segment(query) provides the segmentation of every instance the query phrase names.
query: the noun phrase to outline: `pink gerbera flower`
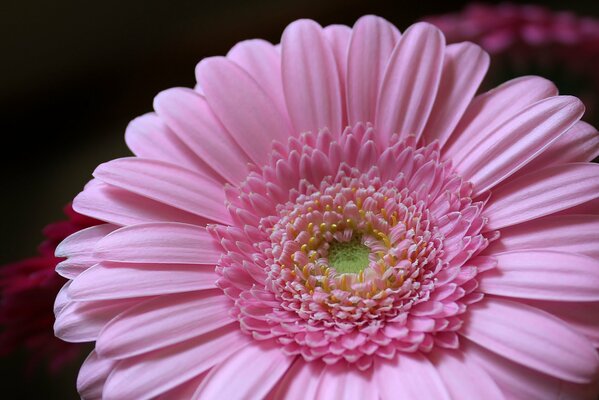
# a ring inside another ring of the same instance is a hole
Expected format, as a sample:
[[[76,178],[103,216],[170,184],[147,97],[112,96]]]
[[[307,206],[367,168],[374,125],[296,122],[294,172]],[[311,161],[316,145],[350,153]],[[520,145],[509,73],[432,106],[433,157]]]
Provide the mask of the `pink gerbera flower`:
[[[30,372],[41,363],[47,361],[50,371],[56,373],[68,363],[74,360],[82,351],[81,347],[59,340],[54,336],[52,327],[54,320],[52,305],[53,301],[61,287],[65,284],[65,279],[55,273],[56,265],[63,260],[54,256],[57,245],[68,236],[80,230],[101,222],[74,212],[70,204],[65,207],[64,211],[68,218],[67,220],[55,222],[46,226],[43,231],[45,239],[39,247],[37,256],[24,259],[0,267],[0,333],[0,356],[4,356],[22,348],[28,349],[28,368]]]
[[[446,45],[440,30],[421,22],[402,33],[381,18],[366,16],[351,28],[336,25],[323,28],[309,19],[294,22],[284,31],[280,47],[257,39],[237,44],[225,57],[206,58],[197,66],[197,89],[172,88],[155,97],[155,111],[131,122],[125,137],[136,157],[115,160],[97,167],[94,178],[74,201],[76,211],[107,222],[71,235],[56,252],[70,258],[56,270],[70,280],[56,300],[56,335],[70,341],[96,341],[96,348],[83,365],[77,384],[85,399],[203,398],[208,399],[310,398],[411,399],[579,398],[592,392],[599,365],[599,326],[594,317],[599,311],[598,218],[599,166],[588,163],[599,151],[598,131],[582,121],[583,105],[575,97],[559,96],[553,83],[538,77],[522,77],[474,98],[488,65],[488,54],[472,43]]]

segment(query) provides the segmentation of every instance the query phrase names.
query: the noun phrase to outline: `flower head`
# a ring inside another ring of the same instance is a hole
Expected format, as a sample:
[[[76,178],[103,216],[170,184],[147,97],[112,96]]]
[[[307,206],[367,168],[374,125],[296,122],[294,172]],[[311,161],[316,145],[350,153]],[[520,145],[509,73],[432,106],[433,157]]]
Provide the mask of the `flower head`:
[[[73,212],[70,204],[63,209],[69,220],[52,223],[45,227],[43,232],[46,239],[38,248],[38,255],[0,267],[0,322],[2,329],[0,336],[0,355],[6,355],[22,347],[29,350],[29,370],[48,360],[51,372],[57,372],[82,352],[80,347],[60,341],[54,336],[52,327],[54,320],[52,306],[53,301],[61,287],[66,283],[65,279],[55,273],[55,268],[62,259],[54,256],[56,246],[68,236],[81,229],[94,225],[100,222]]]
[[[170,89],[155,97],[155,111],[131,122],[125,137],[136,157],[115,160],[97,167],[92,180],[74,202],[75,210],[107,222],[71,235],[56,251],[75,263],[58,271],[71,280],[57,297],[57,335],[71,341],[96,341],[96,348],[83,365],[78,384],[83,398],[359,398],[363,399],[412,398],[504,398],[514,393],[543,398],[580,394],[598,375],[598,328],[582,314],[597,310],[599,299],[596,241],[589,234],[599,223],[594,215],[599,186],[599,167],[588,162],[599,151],[597,130],[582,122],[583,106],[575,97],[559,96],[553,83],[538,77],[519,78],[474,98],[488,66],[488,55],[473,43],[446,44],[441,31],[426,23],[415,24],[402,33],[379,17],[366,16],[353,27],[319,25],[304,19],[293,23],[284,31],[280,48],[258,39],[237,44],[225,57],[207,58],[198,64],[196,89]]]

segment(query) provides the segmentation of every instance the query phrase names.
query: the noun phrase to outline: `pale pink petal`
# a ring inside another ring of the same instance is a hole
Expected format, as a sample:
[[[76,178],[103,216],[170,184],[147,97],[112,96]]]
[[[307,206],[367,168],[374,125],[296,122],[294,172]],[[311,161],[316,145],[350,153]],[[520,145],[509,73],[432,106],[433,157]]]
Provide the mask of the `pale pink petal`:
[[[561,301],[599,301],[599,261],[588,256],[559,252],[551,250],[523,250],[521,251],[513,251],[494,255],[498,263],[497,267],[483,275],[480,280],[480,290],[486,293],[503,296],[520,298]]]
[[[599,348],[599,317],[599,302],[571,303],[566,303],[551,301],[544,301],[526,300],[527,303],[535,307],[548,312],[556,316],[567,323],[569,326],[587,337],[591,340],[595,347]]]
[[[503,84],[494,89],[475,97],[466,110],[462,118],[444,148],[444,158],[448,160],[470,153],[472,148],[506,121],[511,118],[525,108],[543,99],[557,95],[558,91],[553,83],[543,78],[532,76],[527,76],[514,79]]]
[[[469,359],[471,358],[489,374],[507,398],[512,399],[526,399],[535,400],[558,399],[558,395],[562,381],[521,365],[494,353],[470,341],[462,340],[463,350]]]
[[[71,302],[70,298],[68,295],[68,290],[72,281],[68,280],[61,288],[57,294],[56,298],[53,305],[53,311],[55,315],[59,313],[65,307]]]
[[[122,313],[105,325],[96,343],[96,351],[104,357],[117,358],[124,358],[148,352],[196,337],[236,321],[228,313],[232,306],[232,302],[218,290],[204,290],[204,291],[163,296],[146,301]]]
[[[278,388],[274,396],[276,399],[297,400],[311,399],[315,398],[322,373],[327,366],[321,361],[306,362],[302,357],[298,356],[279,383]]]
[[[244,180],[249,171],[247,165],[249,158],[235,142],[213,113],[205,98],[190,89],[182,88],[172,88],[159,93],[154,100],[154,107],[159,115],[185,144],[199,157],[204,160],[217,175],[229,182],[237,184]]]
[[[210,220],[127,191],[104,183],[95,179],[89,182],[83,191],[77,195],[73,201],[73,209],[79,213],[120,226],[162,221],[191,223],[197,225],[206,225]]]
[[[240,146],[257,165],[264,165],[268,160],[268,155],[274,141],[286,142],[292,131],[287,118],[282,113],[271,98],[247,72],[230,60],[224,57],[210,57],[201,61],[196,68],[196,76],[205,93],[208,103],[215,114]]]
[[[430,115],[438,89],[443,65],[445,42],[443,34],[432,25],[425,23],[417,23],[408,28],[397,44],[391,55],[383,77],[377,102],[375,125],[382,138],[389,138],[394,132],[404,137],[408,135],[414,135],[419,138]]]
[[[548,147],[544,150],[542,154],[518,172],[518,176],[538,170],[551,165],[581,162],[589,162],[599,155],[599,133],[596,128],[583,121],[579,121]]]
[[[252,339],[240,331],[238,327],[231,325],[182,343],[160,349],[153,352],[125,359],[118,363],[109,377],[104,388],[104,400],[127,399],[147,399],[161,394],[191,379],[218,364],[250,343]]]
[[[552,215],[501,229],[501,237],[491,243],[485,252],[489,254],[526,249],[547,249],[575,254],[582,254],[599,259],[599,220],[599,216],[591,215]]]
[[[369,15],[359,18],[353,28],[347,59],[347,76],[346,81],[348,121],[350,125],[360,122],[375,122],[376,104],[381,82],[390,56],[400,36],[399,30],[382,18],[375,16]]]
[[[265,397],[285,373],[295,358],[282,354],[280,347],[274,344],[270,345],[256,343],[245,347],[228,358],[210,371],[197,391],[194,395],[193,399],[226,399],[231,400],[240,399],[261,399]]]
[[[599,357],[590,342],[583,336],[570,329],[561,321],[552,315],[522,303],[486,296],[485,300],[469,307],[467,317],[467,322],[461,332],[464,336],[489,350],[520,364],[558,378],[577,383],[588,383],[594,379],[599,363]]]
[[[471,152],[460,157],[454,157],[452,163],[461,176],[473,183],[477,194],[481,193],[491,188],[508,177],[540,154],[548,146],[580,119],[584,111],[584,107],[578,98],[570,96],[556,96],[538,102],[523,110],[490,133],[475,146]]]
[[[434,353],[431,359],[433,366],[441,378],[451,399],[482,399],[489,400],[493,399],[500,400],[505,398],[503,393],[497,386],[493,379],[472,360],[467,352],[458,350],[453,351],[444,349]],[[432,399],[436,397],[428,397]]]
[[[320,379],[316,398],[321,399],[367,400],[379,400],[379,389],[377,383],[374,378],[372,369],[365,371],[360,371],[355,367],[342,362],[339,362],[325,367]]]
[[[148,160],[136,158],[123,158],[99,165],[93,173],[96,178],[106,183],[176,208],[222,223],[230,223],[230,217],[224,205],[225,198],[222,185],[208,177],[175,165],[155,160]]]
[[[136,156],[144,158],[160,160],[176,164],[191,170],[200,170],[215,177],[214,171],[210,168],[191,151],[187,144],[180,140],[174,132],[154,113],[148,113],[132,120],[127,127],[125,134],[125,140],[128,146]]]
[[[277,106],[282,115],[287,115],[284,93],[283,94],[282,78],[280,73],[281,67],[281,57],[275,46],[268,42],[260,39],[253,39],[240,42],[233,46],[227,54],[227,58],[231,60],[243,68],[262,88],[269,96]],[[277,74],[272,72],[277,70]]]
[[[320,26],[312,20],[301,20],[291,23],[285,30],[281,39],[283,85],[287,106],[295,131],[299,133],[307,131],[317,132],[321,129],[326,127],[334,134],[339,134],[342,129],[342,107],[340,83],[340,78],[338,74],[333,49],[326,40]]]
[[[115,361],[99,357],[94,350],[92,351],[82,365],[77,378],[77,389],[82,398],[86,400],[101,400],[103,397],[103,387],[116,362]]]
[[[68,293],[72,299],[81,300],[103,300],[127,298],[176,293],[214,288],[218,276],[212,268],[195,265],[155,264],[113,264],[106,262],[95,265],[79,275],[71,284]]]
[[[107,323],[117,315],[138,303],[139,299],[127,299],[123,300],[97,301],[85,302],[71,301],[57,313],[54,328],[55,335],[65,341],[72,342],[88,342],[96,340],[99,333]]]
[[[599,165],[586,163],[575,163],[549,167],[523,176],[516,180],[510,181],[493,191],[492,197],[484,211],[489,218],[488,229],[497,229],[528,221],[582,204],[599,197]]]
[[[193,225],[177,223],[149,223],[123,227],[106,236],[97,243],[94,249],[94,255],[98,260],[129,263],[195,264],[214,265],[219,259],[221,252],[215,245],[211,236],[204,227]]]
[[[487,71],[489,64],[489,55],[477,45],[467,42],[447,45],[439,88],[435,102],[423,133],[424,141],[428,143],[438,140],[441,146],[447,141],[470,103]]]
[[[174,388],[163,393],[156,398],[156,400],[162,400],[191,399],[206,376],[208,372],[205,372]]]
[[[348,125],[346,99],[347,88],[346,87],[347,65],[348,48],[352,32],[351,28],[345,25],[334,24],[323,28],[323,35],[331,47],[332,49],[339,78],[342,118],[342,126]]]
[[[400,393],[408,399],[421,400],[432,399],[447,400],[451,399],[450,395],[437,370],[427,357],[419,353],[409,354],[401,353],[392,360],[376,359],[374,368],[375,368],[374,374],[382,400],[392,399],[396,399]]]

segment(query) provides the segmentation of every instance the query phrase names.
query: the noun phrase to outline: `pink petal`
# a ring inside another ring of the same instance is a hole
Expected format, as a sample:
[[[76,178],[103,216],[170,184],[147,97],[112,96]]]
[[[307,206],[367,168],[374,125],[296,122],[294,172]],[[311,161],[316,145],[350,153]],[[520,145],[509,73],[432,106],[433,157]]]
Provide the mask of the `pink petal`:
[[[287,117],[283,115],[274,102],[250,75],[235,63],[223,57],[210,57],[201,61],[196,68],[196,77],[205,93],[207,101],[214,113],[230,133],[235,140],[255,163],[262,165],[268,161],[268,155],[274,141],[285,142],[292,133]]]
[[[77,389],[82,398],[88,400],[101,400],[103,397],[103,388],[106,380],[114,367],[116,363],[115,361],[99,357],[94,350],[92,351],[82,365],[77,378]]]
[[[484,211],[489,218],[487,229],[491,230],[498,229],[531,220],[576,206],[599,197],[599,165],[586,163],[577,163],[549,167],[508,182],[493,191],[492,197]]]
[[[320,378],[316,399],[323,399],[365,400],[379,400],[379,388],[372,375],[372,369],[368,371],[360,371],[355,367],[342,362],[338,362],[334,364],[326,366]]]
[[[148,113],[132,120],[127,127],[125,134],[125,140],[128,146],[136,156],[144,158],[159,160],[176,164],[191,170],[200,170],[208,174],[213,174],[215,173],[188,148],[184,142],[180,140],[174,132],[154,113]]]
[[[532,76],[528,76],[511,80],[497,87],[474,98],[444,148],[444,158],[450,160],[456,157],[463,158],[463,154],[470,154],[472,147],[476,145],[490,133],[525,108],[543,99],[557,95],[558,91],[553,83],[543,78]]]
[[[95,179],[87,184],[84,190],[73,201],[73,209],[82,214],[117,225],[132,225],[140,223],[163,221],[189,223],[199,225],[206,225],[211,220],[181,210],[110,185],[105,184]]]
[[[533,299],[561,301],[599,301],[599,260],[586,256],[559,252],[551,250],[525,250],[503,253],[494,255],[498,262],[498,266],[481,277],[480,282],[480,290],[486,293],[510,297]]]
[[[389,137],[396,132],[404,137],[411,134],[420,137],[432,109],[438,89],[443,63],[445,42],[443,34],[432,25],[425,23],[417,23],[408,28],[397,44],[391,55],[381,83],[381,87],[378,97],[375,125],[379,133],[384,137]]]
[[[596,128],[583,121],[578,122],[548,147],[544,150],[542,154],[518,172],[519,175],[529,173],[543,168],[552,165],[580,162],[589,162],[599,155],[599,133]]]
[[[487,248],[486,253],[491,254],[524,249],[548,249],[561,252],[585,255],[599,259],[599,222],[599,216],[591,215],[552,215],[513,226],[501,229],[501,236]]]
[[[296,132],[303,132],[308,131],[317,132],[322,128],[327,127],[334,134],[339,134],[342,129],[342,109],[340,81],[332,48],[326,41],[321,28],[318,24],[310,20],[299,20],[290,24],[284,31],[281,42],[282,48],[282,65],[283,87],[291,120]]]
[[[463,349],[465,353],[486,371],[500,388],[507,398],[543,400],[548,399],[559,399],[558,395],[562,381],[509,360],[469,341],[463,341]]]
[[[467,352],[444,350],[433,353],[432,360],[434,367],[444,383],[446,389],[449,394],[451,399],[495,399],[500,400],[505,398],[502,392],[491,377],[474,362]]]
[[[122,399],[148,399],[163,393],[195,377],[218,364],[250,343],[252,339],[240,331],[238,327],[231,325],[190,340],[141,355],[125,359],[118,363],[109,377],[104,388],[104,396],[105,400]]]
[[[571,330],[561,321],[552,315],[522,303],[486,296],[485,300],[469,307],[468,312],[468,320],[461,333],[469,339],[491,351],[520,364],[558,378],[577,383],[587,383],[594,379],[599,363],[599,357],[589,341],[583,336]]]
[[[174,388],[163,393],[156,398],[156,400],[162,400],[185,399],[191,399],[206,376],[208,372],[205,372]]]
[[[106,236],[95,245],[94,255],[98,260],[131,263],[199,264],[214,265],[219,259],[221,252],[213,242],[212,238],[205,228],[194,225],[175,223],[147,223],[120,228]]]
[[[280,71],[281,71],[281,57],[275,46],[268,42],[260,39],[255,39],[251,40],[247,40],[237,43],[227,54],[227,58],[239,65],[250,75],[267,94],[276,105],[281,114],[286,116],[287,112]]]
[[[211,370],[194,396],[194,399],[263,399],[277,383],[295,359],[282,353],[279,345],[267,345],[255,343],[240,350]]]
[[[581,118],[585,108],[577,98],[570,96],[556,96],[537,102],[511,118],[479,142],[468,155],[462,158],[456,157],[452,160],[457,171],[465,178],[471,181],[474,185],[476,193],[481,193],[491,188],[521,168],[537,156],[548,146]]]
[[[81,300],[105,300],[127,298],[176,293],[214,288],[218,277],[212,268],[193,265],[159,264],[122,264],[100,263],[82,273],[74,280],[69,288],[68,294],[72,299]]]
[[[349,26],[335,24],[324,27],[322,31],[325,38],[331,47],[332,49],[339,78],[342,116],[342,126],[346,126],[348,124],[347,117],[346,94],[347,58],[348,49],[352,31],[352,30]]]
[[[93,249],[97,242],[119,227],[108,224],[102,224],[83,229],[69,236],[60,243],[56,248],[55,255],[58,257],[70,257],[78,255],[91,255]]]
[[[222,185],[207,177],[175,165],[155,160],[148,160],[137,158],[122,158],[98,166],[94,172],[95,177],[106,183],[176,208],[219,222],[230,223],[230,218],[224,205],[225,198]]]
[[[218,290],[204,290],[204,291],[163,296],[146,301],[126,311],[110,321],[104,328],[97,340],[96,349],[101,356],[113,358],[125,358],[155,350],[196,337],[222,327],[235,321],[228,313],[234,304]]]
[[[348,121],[351,126],[358,122],[374,122],[376,113],[376,104],[380,86],[388,60],[400,36],[399,30],[382,18],[370,15],[359,18],[353,28],[347,59],[347,76],[346,80]]]
[[[379,391],[383,400],[392,399],[396,399],[399,393],[407,399],[419,400],[436,399],[450,399],[450,395],[437,370],[431,363],[428,358],[419,353],[410,354],[402,353],[390,361],[384,360],[379,358],[375,362],[375,369],[374,374],[377,381]]]
[[[249,158],[241,149],[216,117],[210,108],[205,98],[190,89],[182,88],[172,88],[159,93],[154,100],[154,107],[159,115],[177,135],[177,139],[182,141],[220,177],[224,178],[229,182],[237,184],[244,180],[249,171],[247,165]]]
[[[300,400],[316,398],[316,394],[322,373],[325,367],[324,363],[319,361],[307,362],[301,357],[297,357],[293,364],[289,367],[285,375],[279,383],[277,391],[275,395],[275,399]]]
[[[441,146],[446,142],[470,103],[487,71],[489,64],[489,55],[477,45],[467,42],[447,45],[439,88],[431,114],[424,130],[423,135],[426,143],[430,143],[438,139]]]
[[[96,302],[98,301],[86,302],[73,301],[69,303],[57,313],[54,328],[55,335],[65,341],[72,342],[90,342],[96,340],[98,334],[107,323],[117,315],[136,304],[140,300],[136,299],[125,299],[127,300],[108,301]]]

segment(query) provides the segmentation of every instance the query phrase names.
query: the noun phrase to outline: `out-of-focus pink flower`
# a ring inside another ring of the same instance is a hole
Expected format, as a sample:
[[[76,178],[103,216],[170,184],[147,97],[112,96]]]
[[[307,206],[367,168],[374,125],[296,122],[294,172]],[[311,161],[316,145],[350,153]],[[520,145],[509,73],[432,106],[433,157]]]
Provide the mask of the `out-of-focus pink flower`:
[[[334,25],[323,28],[313,21],[299,20],[285,28],[280,47],[257,39],[239,43],[224,57],[207,58],[197,65],[197,89],[172,88],[156,96],[155,111],[131,121],[125,139],[136,156],[99,165],[92,179],[74,201],[75,210],[107,223],[77,232],[59,245],[56,253],[69,258],[56,269],[70,280],[56,298],[56,335],[70,341],[95,341],[95,348],[80,370],[77,388],[85,399],[190,398],[223,399],[426,399],[577,398],[597,378],[599,329],[592,316],[599,312],[598,218],[599,166],[587,162],[599,152],[599,133],[580,119],[585,108],[576,97],[560,96],[551,81],[533,76],[516,79],[475,97],[490,58],[479,46],[469,43],[446,45],[443,34],[431,24],[417,23],[402,33],[382,18],[367,15],[350,27]]]
[[[69,220],[51,223],[42,230],[46,239],[39,247],[37,256],[29,258],[0,267],[0,325],[2,330],[0,334],[0,356],[4,356],[24,347],[28,352],[29,370],[44,362],[48,362],[51,371],[56,372],[82,352],[80,346],[64,342],[56,338],[53,333],[54,316],[52,306],[57,293],[66,281],[55,272],[56,265],[64,259],[55,257],[54,253],[57,245],[68,236],[84,228],[97,224],[97,220],[75,213],[69,205],[64,208]]]
[[[576,95],[582,99],[587,108],[586,118],[596,123],[599,118],[599,31],[599,20],[589,17],[580,17],[568,11],[556,12],[541,6],[508,4],[488,5],[474,3],[461,12],[429,17],[424,19],[434,24],[442,30],[450,43],[470,41],[478,44],[492,55],[493,61],[488,84],[493,85],[509,76],[517,76],[528,73],[541,73],[558,82],[561,90]]]

